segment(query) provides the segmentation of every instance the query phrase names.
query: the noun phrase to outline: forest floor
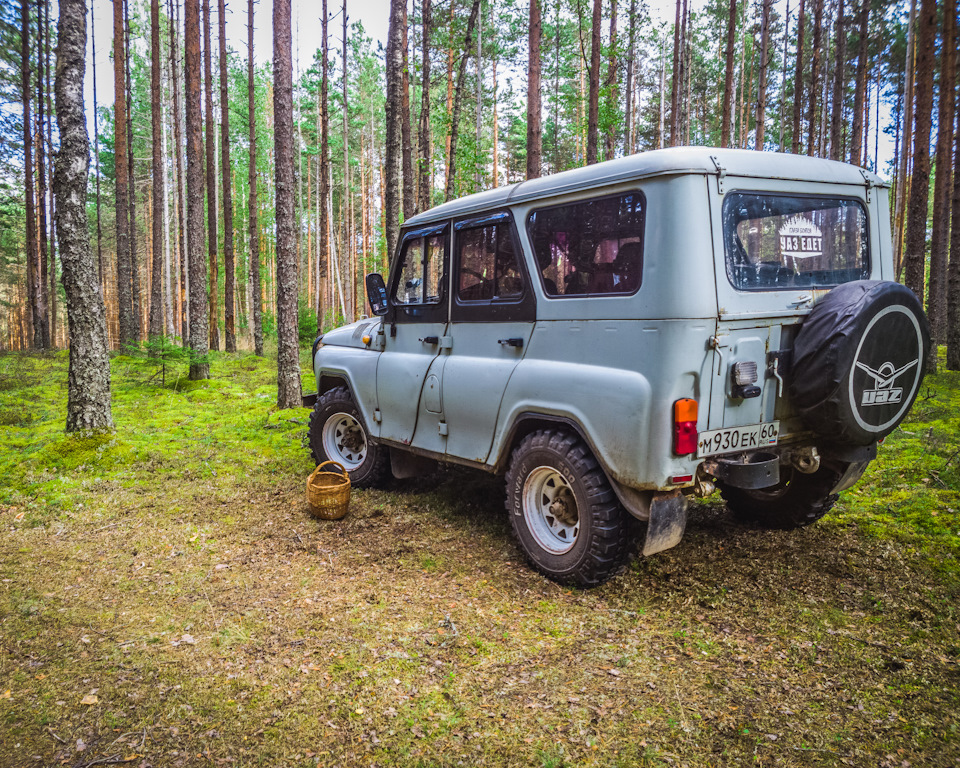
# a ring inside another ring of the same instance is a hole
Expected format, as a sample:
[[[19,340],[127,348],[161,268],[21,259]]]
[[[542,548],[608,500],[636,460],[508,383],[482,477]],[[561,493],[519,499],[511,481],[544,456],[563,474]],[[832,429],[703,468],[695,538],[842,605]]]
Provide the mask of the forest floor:
[[[591,592],[562,588],[531,571],[509,532],[501,481],[459,470],[377,491],[355,491],[349,516],[335,523],[309,517],[303,491],[312,463],[305,445],[307,409],[277,412],[274,364],[248,355],[214,355],[211,381],[190,383],[144,357],[113,358],[114,436],[79,439],[64,436],[67,355],[0,355],[0,766],[476,766],[958,766],[960,758],[960,374],[930,376],[909,420],[887,440],[864,480],[818,525],[790,533],[755,530],[735,522],[718,497],[694,504],[684,541],[673,550],[633,562],[620,576]]]

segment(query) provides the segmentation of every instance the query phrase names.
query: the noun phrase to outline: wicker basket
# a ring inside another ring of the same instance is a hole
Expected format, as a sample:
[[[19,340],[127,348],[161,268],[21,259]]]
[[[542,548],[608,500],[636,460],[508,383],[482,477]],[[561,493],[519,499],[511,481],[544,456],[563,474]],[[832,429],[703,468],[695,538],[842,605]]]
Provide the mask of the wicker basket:
[[[326,461],[316,467],[309,477],[307,484],[307,499],[311,514],[318,518],[328,520],[335,520],[343,518],[348,511],[351,483],[346,469],[336,461]],[[338,472],[324,470],[329,465],[333,465],[341,471]]]

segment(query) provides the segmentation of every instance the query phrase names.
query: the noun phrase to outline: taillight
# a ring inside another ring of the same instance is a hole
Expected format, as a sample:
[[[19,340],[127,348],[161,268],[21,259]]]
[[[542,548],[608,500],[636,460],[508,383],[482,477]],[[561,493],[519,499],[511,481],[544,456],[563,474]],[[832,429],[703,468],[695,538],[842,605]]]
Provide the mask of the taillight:
[[[698,434],[697,429],[698,405],[696,400],[690,399],[680,399],[674,403],[674,431],[673,450],[678,455],[686,455],[697,451]]]

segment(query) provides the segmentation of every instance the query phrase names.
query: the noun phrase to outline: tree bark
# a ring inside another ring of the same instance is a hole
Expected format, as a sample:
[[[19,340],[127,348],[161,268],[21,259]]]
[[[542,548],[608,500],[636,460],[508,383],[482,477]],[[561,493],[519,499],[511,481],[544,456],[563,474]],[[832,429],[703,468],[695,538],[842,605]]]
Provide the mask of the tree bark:
[[[258,216],[259,208],[257,186],[257,151],[254,54],[254,0],[248,0],[248,60],[247,64],[248,84],[249,163],[248,175],[249,183],[249,223],[250,273],[252,288],[252,311],[254,346],[255,355],[263,357],[262,301],[261,292],[259,242],[260,237]]]
[[[611,112],[615,113],[617,107],[618,97],[617,21],[617,0],[611,0],[610,39],[610,49],[607,76],[605,86],[607,100]],[[605,139],[605,159],[610,161],[614,158],[616,146],[616,137],[615,122],[611,121],[607,128]]]
[[[214,118],[213,95],[210,0],[203,0],[204,58],[205,132],[208,260],[209,258],[209,322],[210,348],[218,351],[220,346],[218,318],[219,310],[218,284],[219,280],[218,251],[218,200],[216,170],[216,134]]]
[[[97,271],[90,248],[86,203],[89,162],[89,145],[83,101],[83,88],[86,48],[86,0],[59,0],[56,94],[56,110],[60,141],[60,151],[55,164],[54,191],[57,198],[57,230],[66,298],[69,341],[68,397],[66,432],[111,430],[113,426],[110,398],[110,366],[104,304]]]
[[[835,34],[836,43],[832,102],[831,109],[830,148],[830,159],[841,160],[844,155],[842,146],[843,108],[845,77],[846,51],[846,35],[845,0],[839,0],[838,17]]]
[[[404,14],[405,0],[391,0],[390,24],[388,34],[386,57],[386,131],[385,164],[386,183],[385,196],[385,229],[387,245],[387,260],[391,259],[395,250],[399,231],[401,199],[402,103],[402,39],[401,26]]]
[[[191,357],[189,376],[191,380],[209,379],[209,338],[206,275],[206,262],[204,250],[204,153],[201,126],[201,94],[200,11],[199,0],[184,0],[185,62],[185,86],[187,189],[187,225],[186,234],[189,263],[189,334]]]
[[[44,0],[45,33],[44,38],[45,82],[47,146],[51,149],[49,174],[51,190],[50,201],[49,286],[50,332],[51,345],[55,348],[58,344],[57,273],[56,220],[56,195],[53,189],[54,164],[53,131],[54,112],[53,108],[54,72],[51,66],[51,49],[50,0]],[[66,336],[63,343],[67,342]]]
[[[31,104],[32,100],[30,44],[30,19],[29,0],[21,0],[21,74],[23,109],[23,133],[25,188],[27,275],[27,289],[31,312],[30,317],[33,333],[31,342],[33,347],[37,349],[43,348],[43,332],[45,312],[42,301],[40,289],[40,269],[37,239],[33,166]]]
[[[909,189],[908,180],[910,165],[910,141],[912,134],[914,98],[915,50],[915,26],[917,0],[912,0],[908,19],[906,59],[904,68],[906,80],[904,100],[904,110],[902,123],[904,131],[900,161],[897,172],[897,188],[894,223],[895,237],[894,267],[898,278],[901,273],[905,233],[905,211]]]
[[[680,49],[681,27],[681,14],[682,0],[677,0],[675,14],[674,37],[672,68],[671,113],[671,134],[670,145],[676,147],[679,143],[679,115],[680,109],[679,105],[680,95]]]
[[[808,110],[807,154],[813,157],[816,137],[818,96],[820,80],[821,38],[824,0],[814,0],[814,22],[812,47],[810,95]]]
[[[52,293],[48,291],[49,270],[48,266],[49,246],[47,227],[48,223],[47,208],[47,182],[44,137],[45,120],[44,115],[44,73],[43,40],[46,25],[43,14],[43,0],[37,0],[38,30],[36,91],[37,95],[37,123],[36,162],[38,186],[37,190],[39,265],[40,279],[38,285],[42,317],[41,348],[46,349],[51,348],[51,326],[50,311],[52,300]]]
[[[164,166],[162,126],[160,71],[161,67],[160,54],[160,37],[159,0],[151,0],[150,6],[151,22],[151,120],[152,142],[152,273],[148,333],[151,340],[163,335],[162,275],[164,211],[163,204],[165,197],[163,182],[163,170]]]
[[[114,90],[115,94],[114,123],[116,234],[117,289],[119,345],[136,344],[139,335],[138,324],[134,311],[132,288],[133,261],[131,252],[129,170],[128,153],[126,85],[125,81],[126,61],[126,49],[124,31],[123,1],[115,0],[114,5]]]
[[[129,0],[123,0],[124,12],[124,35],[126,52],[124,74],[126,93],[127,153],[128,173],[130,244],[131,302],[133,309],[135,340],[139,344],[142,334],[142,311],[140,275],[138,260],[135,171],[135,160],[133,148],[132,95],[131,72],[129,53],[131,49],[129,15]]]
[[[602,4],[601,0],[594,0],[592,17],[591,40],[591,52],[589,76],[588,116],[586,158],[587,164],[595,164],[598,160],[599,123],[599,77],[601,53],[601,14]]]
[[[179,74],[179,53],[177,39],[179,24],[179,1],[176,5],[176,19],[174,20],[174,0],[169,0],[171,69],[172,73],[174,118],[175,165],[178,233],[178,248],[180,256],[180,283],[179,287],[180,305],[180,332],[183,345],[187,347],[190,333],[188,292],[189,280],[189,262],[185,236],[185,218],[187,214],[184,179],[183,142],[181,124],[181,96]]]
[[[294,196],[293,106],[291,13],[290,0],[274,0],[273,11],[274,89],[276,209],[278,377],[278,409],[301,407],[301,388],[299,362],[297,301],[298,291]]]
[[[464,53],[460,60],[451,121],[450,149],[446,193],[446,200],[451,199],[454,194],[456,171],[456,151],[457,147],[459,118],[461,107],[467,61],[472,44],[472,37],[476,24],[481,0],[474,0],[468,22],[464,46]]]
[[[792,134],[791,151],[795,154],[799,154],[801,143],[801,123],[803,92],[803,54],[805,27],[804,13],[805,9],[805,0],[800,0],[797,21],[797,44],[793,105]]]
[[[954,131],[954,153],[953,158],[954,172],[951,207],[952,222],[948,274],[947,325],[947,352],[946,367],[950,370],[960,370],[960,171],[960,96],[955,88],[954,114],[957,121]],[[960,75],[960,52],[954,62],[955,77]],[[955,16],[954,31],[956,37],[959,32]]]
[[[955,86],[955,53],[956,35],[955,26],[956,0],[943,0],[943,26],[939,82],[938,129],[936,153],[931,245],[927,310],[933,342],[928,368],[931,372],[937,368],[936,345],[946,343],[946,318],[948,255],[952,182],[954,170],[951,161],[953,134]],[[952,226],[956,229],[960,224],[955,218]]]
[[[528,38],[528,80],[527,103],[527,146],[526,179],[539,178],[541,174],[542,152],[541,95],[541,42],[542,30],[539,0],[530,0]]]
[[[401,88],[402,92],[401,109],[402,172],[402,207],[404,219],[414,216],[416,205],[415,196],[416,192],[413,165],[412,133],[410,107],[410,96],[408,22],[407,6],[404,2],[402,9],[401,38],[402,61],[401,68]]]
[[[236,352],[235,308],[235,264],[233,223],[232,168],[230,152],[228,81],[229,77],[226,42],[225,1],[219,0],[218,10],[220,71],[221,131],[221,156],[224,232],[224,267],[225,271],[224,288],[225,350],[229,352]]]
[[[737,0],[730,0],[725,55],[725,75],[722,111],[721,134],[721,147],[729,147],[731,142],[731,118],[733,95],[734,67],[734,47],[736,27],[737,5]]]
[[[922,302],[924,298],[926,237],[930,167],[929,143],[931,128],[931,114],[933,102],[933,75],[937,25],[936,0],[922,0],[918,22],[915,77],[916,108],[914,126],[913,161],[914,165],[907,216],[904,262],[905,268],[904,283],[915,292]]]
[[[327,0],[322,0],[321,83],[318,106],[320,113],[320,144],[318,202],[319,213],[318,220],[318,288],[316,296],[317,325],[319,330],[323,328],[325,306],[324,301],[327,289],[326,285],[330,259],[329,212],[331,205],[329,142],[329,118],[327,97],[329,76],[328,71],[329,50],[328,43],[328,11]]]
[[[635,58],[636,8],[636,0],[631,0],[629,27],[625,95],[624,155],[629,155],[633,153],[633,130],[634,122],[633,101]],[[559,39],[559,31],[556,35]]]
[[[756,108],[756,127],[754,149],[761,152],[764,148],[767,91],[767,78],[769,47],[770,12],[772,7],[772,0],[763,0],[761,20],[761,44],[758,80],[758,88]]]
[[[100,195],[99,131],[96,66],[95,21],[92,6],[91,9],[91,51],[94,122],[95,142],[94,147],[95,169],[96,226],[97,262],[99,282],[101,294],[105,296],[105,279],[102,249],[101,194]]]
[[[858,19],[859,25],[858,56],[851,142],[850,158],[849,163],[856,165],[861,165],[863,161],[864,131],[864,108],[867,83],[868,40],[868,29],[870,5],[870,0],[861,0],[861,6]]]
[[[419,152],[418,169],[419,190],[417,208],[421,211],[431,208],[432,188],[432,145],[430,119],[431,87],[430,44],[432,5],[430,0],[422,0],[421,16],[422,30],[421,42],[422,50],[422,88],[418,143]]]

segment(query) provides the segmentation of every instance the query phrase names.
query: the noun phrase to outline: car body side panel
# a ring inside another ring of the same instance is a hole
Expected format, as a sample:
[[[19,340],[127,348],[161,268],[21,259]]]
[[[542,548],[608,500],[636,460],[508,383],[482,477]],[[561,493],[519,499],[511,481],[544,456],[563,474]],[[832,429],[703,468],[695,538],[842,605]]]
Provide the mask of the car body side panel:
[[[698,318],[670,321],[558,321],[537,323],[527,354],[517,366],[506,390],[488,465],[495,465],[509,447],[504,443],[516,420],[526,413],[568,418],[578,424],[590,440],[600,462],[614,480],[634,488],[669,488],[671,478],[695,472],[696,457],[673,455],[673,403],[679,398],[693,398],[705,403],[713,353],[706,344],[716,326],[714,318]]]

